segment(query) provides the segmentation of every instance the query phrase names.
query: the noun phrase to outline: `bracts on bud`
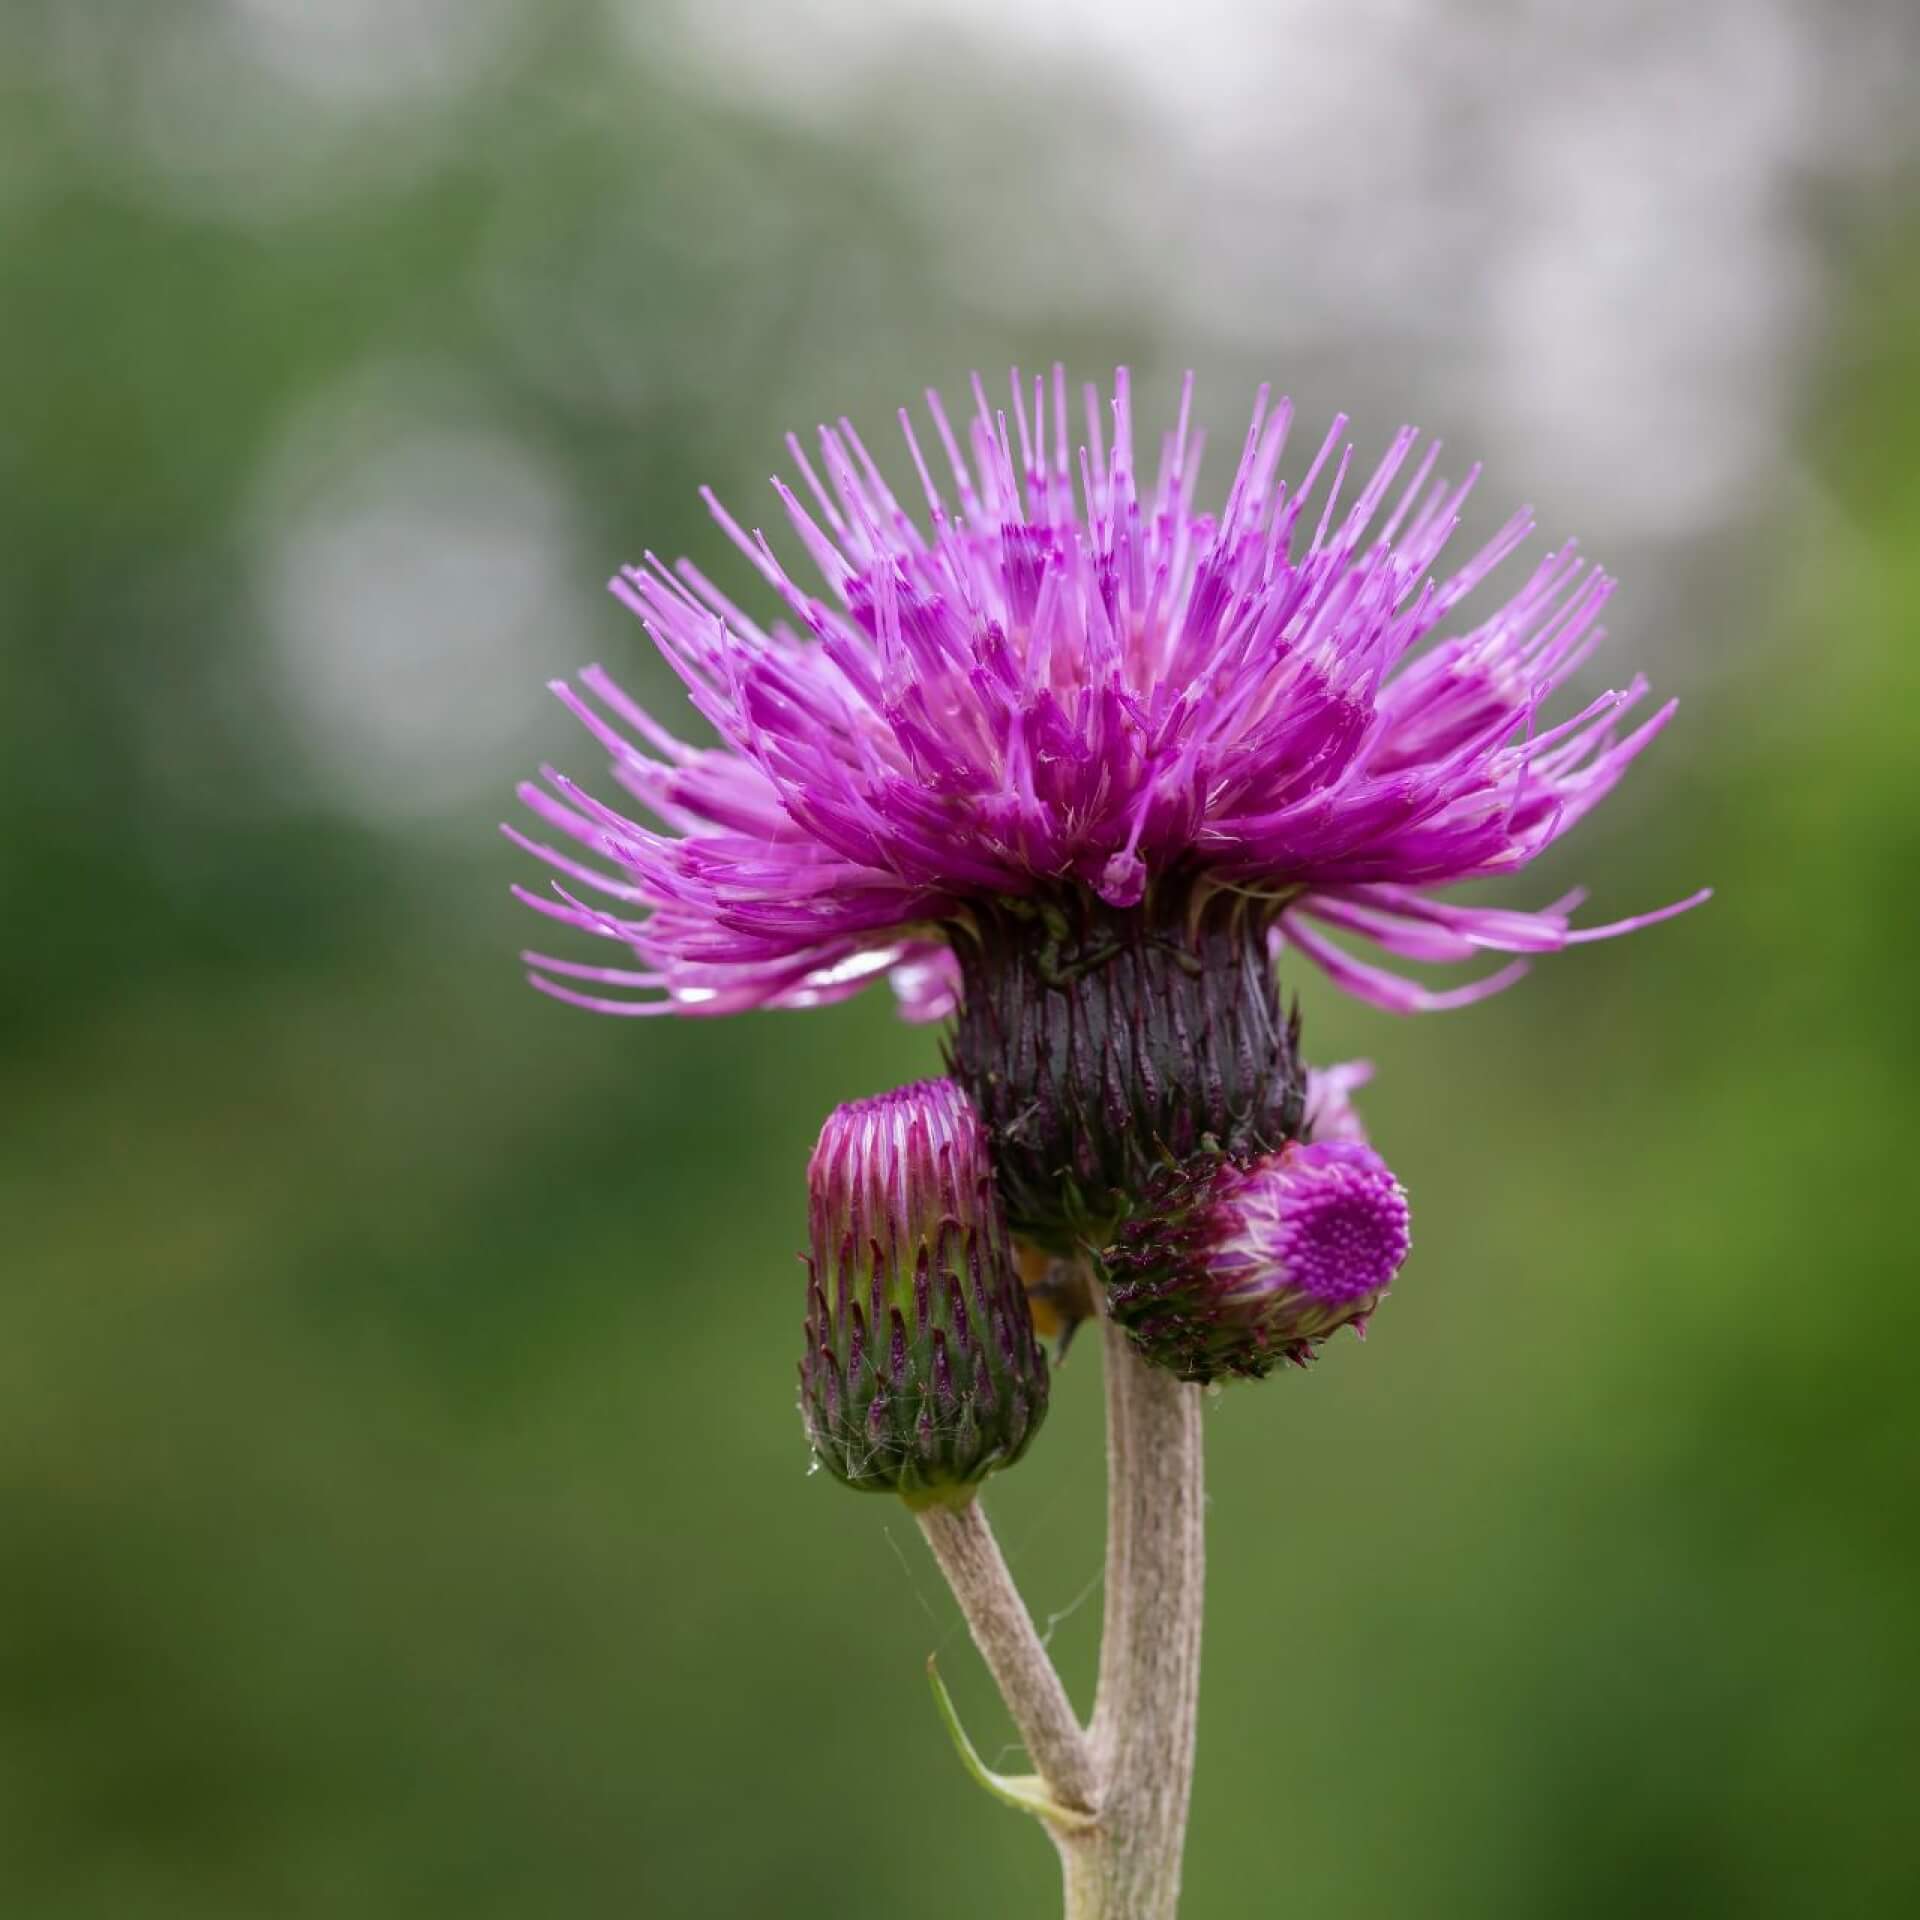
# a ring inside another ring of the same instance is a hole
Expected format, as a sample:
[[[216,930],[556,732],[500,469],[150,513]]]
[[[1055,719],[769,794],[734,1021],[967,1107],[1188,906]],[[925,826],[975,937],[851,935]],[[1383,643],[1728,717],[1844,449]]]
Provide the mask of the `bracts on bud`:
[[[1018,1459],[1045,1416],[1048,1368],[1016,1272],[1005,1217],[993,1180],[985,1129],[965,1094],[950,1080],[935,1080],[839,1107],[827,1120],[809,1166],[811,1251],[800,1404],[816,1458],[850,1487],[897,1492],[914,1505],[965,1503],[982,1477]]]
[[[962,991],[949,1062],[990,1128],[1000,1185],[1015,1232],[1053,1253],[1072,1254],[1105,1244],[1165,1169],[1205,1152],[1248,1158],[1279,1147],[1301,1133],[1305,1096],[1295,1025],[1284,1015],[1267,937],[1278,905],[1213,883],[1174,875],[1152,882],[1139,904],[1119,909],[1086,892],[976,904],[952,936],[962,970]]]
[[[1347,1323],[1362,1328],[1410,1251],[1409,1216],[1405,1193],[1378,1153],[1352,1138],[1291,1145],[1243,1165],[1222,1157],[1168,1172],[1157,1182],[1148,1207],[1127,1225],[1103,1259],[1110,1312],[1146,1358],[1190,1381],[1262,1376],[1282,1360],[1305,1365],[1324,1338]]]

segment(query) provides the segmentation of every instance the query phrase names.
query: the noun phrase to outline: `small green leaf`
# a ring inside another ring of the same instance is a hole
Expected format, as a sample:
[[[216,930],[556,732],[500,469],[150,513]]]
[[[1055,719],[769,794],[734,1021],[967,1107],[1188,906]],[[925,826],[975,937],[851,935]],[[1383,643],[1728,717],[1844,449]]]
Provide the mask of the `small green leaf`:
[[[1008,1805],[1067,1830],[1083,1830],[1096,1822],[1094,1814],[1060,1805],[1053,1797],[1044,1779],[1034,1774],[1011,1776],[995,1773],[984,1764],[965,1731],[946,1687],[938,1672],[936,1655],[928,1655],[927,1671],[938,1711],[969,1774],[987,1792]]]

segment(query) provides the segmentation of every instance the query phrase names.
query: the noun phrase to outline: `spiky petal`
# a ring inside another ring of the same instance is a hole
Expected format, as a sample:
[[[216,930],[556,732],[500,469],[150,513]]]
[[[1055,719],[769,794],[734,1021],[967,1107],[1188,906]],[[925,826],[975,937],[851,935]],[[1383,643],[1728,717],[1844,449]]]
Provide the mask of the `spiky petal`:
[[[1337,1141],[1368,1144],[1369,1136],[1351,1096],[1371,1081],[1375,1070],[1371,1061],[1354,1061],[1307,1069],[1303,1137],[1314,1142]]]

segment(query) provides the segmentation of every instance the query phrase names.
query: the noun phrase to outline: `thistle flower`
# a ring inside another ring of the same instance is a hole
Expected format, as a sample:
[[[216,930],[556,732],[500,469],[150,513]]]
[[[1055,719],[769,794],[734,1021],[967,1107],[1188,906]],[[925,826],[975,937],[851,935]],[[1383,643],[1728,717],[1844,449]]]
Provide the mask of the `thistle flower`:
[[[801,493],[774,481],[787,522],[822,584],[810,588],[708,493],[712,514],[786,613],[764,624],[693,564],[646,560],[614,580],[721,744],[686,745],[595,667],[555,689],[612,758],[614,777],[653,825],[606,806],[555,770],[519,790],[530,811],[594,860],[511,833],[563,875],[537,911],[632,949],[637,967],[527,956],[541,990],[602,1012],[709,1014],[836,1001],[891,973],[910,1018],[958,1017],[951,1059],[989,1122],[1014,1227],[1055,1248],[1101,1241],[1160,1167],[1209,1141],[1238,1158],[1278,1148],[1299,1133],[1304,1089],[1270,962],[1287,944],[1359,996],[1398,1012],[1466,1005],[1513,982],[1531,954],[1629,931],[1695,903],[1575,931],[1571,897],[1534,912],[1448,903],[1434,889],[1521,870],[1596,805],[1671,716],[1671,702],[1623,731],[1648,689],[1639,677],[1555,722],[1544,709],[1597,646],[1612,582],[1562,545],[1480,623],[1436,640],[1462,603],[1532,531],[1524,510],[1449,574],[1437,568],[1479,470],[1449,486],[1407,428],[1354,493],[1339,416],[1296,487],[1278,477],[1293,410],[1262,389],[1221,511],[1195,507],[1201,448],[1187,380],[1150,489],[1137,485],[1129,379],[1116,375],[1108,421],[1087,387],[1085,444],[1070,458],[1066,378],[1059,368],[996,412],[978,381],[964,448],[937,395],[926,396],[945,472],[938,478],[906,412],[899,416],[925,513],[904,507],[848,421],[820,431],[820,467],[788,436]],[[1413,962],[1462,962],[1488,950],[1521,956],[1484,978],[1436,992],[1347,950],[1336,933]]]
[[[1283,1359],[1305,1366],[1322,1339],[1345,1324],[1363,1325],[1402,1265],[1410,1246],[1407,1198],[1386,1164],[1361,1138],[1292,1143],[1245,1166],[1222,1158],[1169,1172],[1104,1257],[1110,1311],[1145,1356],[1188,1380],[1209,1381],[1226,1374],[1258,1378]]]
[[[980,1119],[954,1082],[936,1079],[837,1108],[826,1121],[809,1166],[810,1224],[805,1352],[800,1366],[801,1410],[816,1457],[849,1486],[898,1492],[914,1505],[963,1502],[985,1474],[1016,1461],[1041,1423],[1047,1406],[1048,1370],[1016,1272]]]

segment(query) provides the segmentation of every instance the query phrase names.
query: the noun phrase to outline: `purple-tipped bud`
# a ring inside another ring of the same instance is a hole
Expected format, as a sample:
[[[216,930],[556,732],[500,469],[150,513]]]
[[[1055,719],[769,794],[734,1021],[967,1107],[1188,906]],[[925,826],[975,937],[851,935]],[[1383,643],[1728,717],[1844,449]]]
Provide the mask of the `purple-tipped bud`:
[[[1048,1370],[1015,1269],[1004,1211],[994,1182],[985,1127],[963,1091],[951,1080],[934,1080],[840,1107],[827,1119],[809,1166],[811,1245],[801,1407],[814,1453],[839,1479],[856,1488],[897,1492],[914,1505],[963,1502],[983,1476],[1018,1459],[1040,1424],[1048,1401]]]
[[[1296,1143],[1244,1166],[1221,1159],[1166,1177],[1148,1209],[1131,1221],[1106,1257],[1110,1310],[1145,1357],[1189,1380],[1207,1381],[1226,1375],[1260,1378],[1281,1360],[1305,1364],[1321,1340],[1345,1324],[1362,1324],[1389,1286],[1411,1248],[1406,1193],[1377,1153],[1355,1139]]]

